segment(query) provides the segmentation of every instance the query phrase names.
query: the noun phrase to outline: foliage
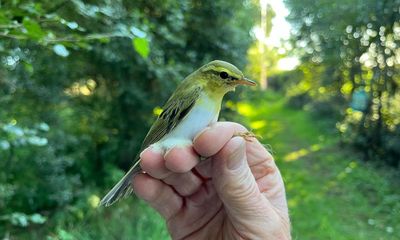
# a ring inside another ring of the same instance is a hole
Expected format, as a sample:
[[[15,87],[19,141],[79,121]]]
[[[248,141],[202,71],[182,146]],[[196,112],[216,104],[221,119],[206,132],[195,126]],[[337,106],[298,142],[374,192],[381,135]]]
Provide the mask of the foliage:
[[[54,234],[68,238],[68,232],[54,227],[59,224],[66,225],[84,218],[93,203],[113,185],[130,165],[150,124],[154,118],[153,109],[163,103],[171,93],[179,81],[196,68],[209,61],[217,58],[232,62],[240,67],[244,67],[247,48],[253,40],[249,33],[256,18],[257,7],[250,1],[234,1],[227,6],[223,0],[160,1],[156,0],[148,1],[99,0],[95,1],[46,1],[15,0],[0,2],[0,167],[8,170],[0,172],[0,222],[0,231],[19,235],[21,229],[14,226],[16,221],[22,227],[34,224],[46,224],[40,239],[47,234]],[[36,221],[40,215],[46,222]],[[57,212],[61,212],[66,215],[59,218]]]
[[[399,46],[400,42],[400,23],[399,0],[377,1],[361,1],[357,0],[347,1],[306,1],[286,0],[285,2],[290,11],[288,19],[294,27],[292,43],[302,57],[302,64],[299,69],[303,72],[304,76],[298,83],[297,89],[302,89],[304,93],[310,96],[314,101],[335,102],[337,98],[347,100],[340,103],[341,107],[335,111],[344,116],[341,122],[337,124],[345,142],[351,143],[363,152],[366,159],[378,159],[394,166],[399,165],[400,155],[395,149],[399,149],[398,135],[400,119],[398,114],[400,107],[398,103],[400,78],[399,72],[400,56]],[[350,108],[350,102],[354,100],[354,94],[358,91],[364,91],[367,109],[360,112]]]
[[[272,75],[269,77],[270,81],[269,82],[269,86],[273,91],[283,93],[288,92],[289,89],[295,89],[296,86],[303,77],[304,76],[302,71],[297,69],[289,71],[283,72],[282,72]]]
[[[97,208],[100,198],[123,174],[130,165],[158,109],[184,77],[196,68],[213,59],[227,60],[242,68],[249,62],[246,69],[257,78],[260,71],[257,45],[251,31],[259,17],[256,1],[192,0],[187,1],[165,0],[134,1],[84,0],[14,0],[0,2],[0,169],[0,238],[13,239],[128,239],[134,236],[138,239],[168,239],[164,221],[152,209],[136,199],[128,199],[108,209]],[[242,121],[264,138],[263,143],[270,144],[286,182],[294,230],[294,238],[315,239],[398,239],[400,216],[398,176],[388,168],[358,161],[359,156],[345,147],[350,143],[363,151],[366,157],[379,159],[392,165],[399,164],[400,148],[399,37],[399,0],[375,1],[305,1],[285,0],[291,12],[288,18],[294,26],[292,45],[302,61],[298,69],[270,77],[271,88],[286,93],[289,100],[283,99],[281,93],[240,92],[241,97],[247,96],[248,102],[237,103],[231,98],[224,107],[222,118],[232,120],[240,112]],[[350,108],[354,92],[367,92],[368,108],[363,112]],[[274,67],[280,55],[275,49],[267,49],[268,73],[278,73]],[[341,141],[331,132],[333,120],[343,136]],[[289,109],[288,105],[307,110]]]
[[[260,78],[261,68],[260,61],[261,63],[261,58],[264,58],[265,64],[267,71],[267,73],[272,75],[278,73],[277,64],[282,55],[278,53],[277,49],[273,48],[266,47],[264,51],[266,51],[262,55],[259,50],[261,42],[257,41],[250,47],[247,54],[249,63],[247,66],[246,71],[251,78],[254,79],[258,79]]]

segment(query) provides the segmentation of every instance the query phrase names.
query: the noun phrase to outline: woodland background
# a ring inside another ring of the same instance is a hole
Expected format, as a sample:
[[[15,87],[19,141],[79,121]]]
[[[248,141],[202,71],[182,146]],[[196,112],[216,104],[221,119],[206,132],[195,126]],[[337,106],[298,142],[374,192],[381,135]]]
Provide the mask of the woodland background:
[[[76,0],[66,1],[0,0],[0,239],[169,239],[163,220],[152,210],[136,198],[129,198],[108,209],[96,208],[99,200],[130,166],[148,129],[165,101],[184,77],[200,66],[214,59],[222,59],[233,63],[254,79],[258,80],[263,60],[268,70],[269,90],[242,90],[228,96],[223,106],[222,119],[241,122],[263,137],[261,142],[270,145],[285,180],[295,239],[400,239],[400,90],[400,13],[400,0],[336,0],[330,1],[284,0],[289,13],[287,19],[292,27],[291,36],[279,49],[267,46],[264,55],[259,50],[262,43],[253,30],[260,27],[260,6],[258,1],[192,0],[185,1],[169,0],[132,1],[122,0]],[[299,62],[290,72],[279,69],[278,62],[287,57],[296,57]],[[270,34],[275,10],[268,6],[266,35]]]

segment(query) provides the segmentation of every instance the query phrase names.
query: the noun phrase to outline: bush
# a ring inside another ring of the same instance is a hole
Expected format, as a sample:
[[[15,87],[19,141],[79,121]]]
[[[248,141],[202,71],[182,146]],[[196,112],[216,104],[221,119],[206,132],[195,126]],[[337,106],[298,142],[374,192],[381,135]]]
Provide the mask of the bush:
[[[312,115],[319,118],[320,117],[328,119],[333,122],[336,123],[336,121],[340,120],[342,116],[341,112],[342,112],[346,103],[345,99],[341,96],[335,96],[328,98],[319,100],[315,100],[310,102],[306,104],[305,109],[309,111]]]
[[[312,100],[312,99],[307,92],[305,92],[289,97],[289,98],[287,102],[287,106],[288,106],[295,109],[303,109],[306,104],[311,102]]]
[[[289,71],[270,76],[268,80],[268,87],[274,91],[284,93],[294,86],[299,82],[300,82],[303,77],[303,73],[299,70],[297,69],[295,70]]]
[[[344,143],[354,147],[358,151],[362,152],[365,161],[376,161],[377,163],[386,164],[395,167],[400,167],[400,141],[399,137],[400,133],[400,127],[397,126],[396,128],[391,130],[387,128],[383,128],[379,129],[379,124],[367,121],[363,113],[349,109],[348,109],[344,120],[336,125],[337,126],[342,136],[342,140]]]

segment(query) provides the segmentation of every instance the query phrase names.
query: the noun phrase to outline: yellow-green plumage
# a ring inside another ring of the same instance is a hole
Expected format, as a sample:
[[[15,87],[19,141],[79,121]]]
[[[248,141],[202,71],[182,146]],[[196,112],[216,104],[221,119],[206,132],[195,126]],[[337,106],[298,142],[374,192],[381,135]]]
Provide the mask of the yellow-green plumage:
[[[142,144],[140,152],[152,144],[165,151],[177,145],[181,146],[191,144],[194,137],[203,129],[213,122],[217,121],[223,96],[228,92],[233,90],[238,84],[255,85],[255,83],[245,78],[240,70],[233,65],[223,61],[215,60],[203,66],[185,78],[177,88],[164,106],[162,112],[149,131]],[[123,196],[132,193],[131,183],[134,175],[141,172],[140,161],[138,157],[133,166],[128,172],[101,201],[100,205],[109,206]]]

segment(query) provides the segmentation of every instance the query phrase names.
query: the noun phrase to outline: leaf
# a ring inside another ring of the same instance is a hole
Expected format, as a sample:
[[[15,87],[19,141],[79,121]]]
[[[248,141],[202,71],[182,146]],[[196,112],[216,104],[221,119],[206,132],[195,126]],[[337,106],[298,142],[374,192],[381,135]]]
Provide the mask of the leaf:
[[[147,58],[150,52],[150,49],[148,40],[145,38],[134,38],[133,41],[133,46],[137,53],[143,57],[143,58]]]
[[[42,29],[40,25],[35,21],[28,18],[24,18],[23,22],[23,26],[24,26],[27,32],[27,35],[33,39],[38,40],[45,36],[45,33]]]
[[[34,71],[33,65],[32,64],[27,62],[23,62],[24,69],[29,73],[32,74]]]
[[[3,25],[9,24],[11,23],[11,19],[10,19],[7,17],[6,16],[4,12],[5,11],[0,11],[0,24],[5,24]]]
[[[25,227],[29,225],[28,218],[27,214],[16,212],[11,214],[10,219],[11,224],[14,225],[18,226]]]
[[[56,44],[55,46],[54,44],[53,50],[56,54],[62,57],[66,57],[69,56],[69,52],[64,45],[60,44]]]
[[[48,124],[44,122],[41,122],[38,126],[39,129],[43,131],[47,131],[45,132],[49,131],[50,128]]]
[[[59,238],[59,239],[66,240],[71,240],[75,239],[72,234],[62,229],[58,229],[60,230],[57,230],[57,234]]]
[[[19,127],[12,124],[7,124],[2,127],[2,128],[4,131],[17,137],[21,137],[24,136],[24,132],[22,128]]]
[[[4,140],[0,140],[0,149],[5,150],[9,149],[10,147],[10,143],[8,141]]]
[[[67,22],[66,24],[70,29],[74,29],[73,30],[78,28],[79,26],[76,22],[72,21],[74,22]]]
[[[40,214],[36,213],[30,216],[30,220],[32,223],[41,224],[45,223],[47,219],[45,219],[47,218],[43,216]]]
[[[135,36],[140,38],[144,38],[146,37],[146,33],[143,31],[137,28],[132,26],[130,29],[131,33]]]
[[[27,141],[31,144],[37,146],[44,146],[48,144],[48,140],[46,138],[42,138],[37,136],[31,136],[27,138]]]

